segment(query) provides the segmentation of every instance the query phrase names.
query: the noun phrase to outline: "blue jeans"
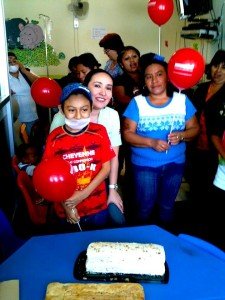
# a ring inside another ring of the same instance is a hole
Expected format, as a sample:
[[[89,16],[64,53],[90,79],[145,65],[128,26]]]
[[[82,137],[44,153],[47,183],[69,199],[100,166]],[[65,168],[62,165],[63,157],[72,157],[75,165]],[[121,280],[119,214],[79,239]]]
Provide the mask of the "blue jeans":
[[[81,216],[80,223],[81,227],[87,230],[93,229],[97,229],[110,227],[114,227],[123,226],[125,223],[125,219],[123,215],[120,211],[116,206],[115,204],[109,204],[108,208],[99,212],[98,213],[82,217]]]
[[[110,211],[109,206],[108,208],[97,213],[82,217],[80,219],[79,223],[82,230],[82,231],[91,230],[95,230],[108,228],[124,226],[125,224],[125,220],[123,214],[117,209],[113,209],[113,215]],[[59,224],[58,222],[59,228],[57,229],[61,232],[69,232],[80,231],[79,226],[76,224],[71,224],[67,222],[66,218],[58,218]]]
[[[182,180],[184,169],[184,164],[179,164],[172,163],[159,167],[155,168],[133,165],[133,170],[135,189],[136,201],[136,210],[137,222],[143,224],[147,224],[151,219],[151,215],[156,205],[158,206],[159,210],[159,220],[164,223],[172,222],[173,216],[173,211],[175,200],[179,190]]]
[[[110,218],[108,210],[108,208],[97,213],[90,215],[82,217],[81,216],[80,223],[80,224],[82,228],[87,230],[92,229],[96,229],[105,228],[109,226]]]

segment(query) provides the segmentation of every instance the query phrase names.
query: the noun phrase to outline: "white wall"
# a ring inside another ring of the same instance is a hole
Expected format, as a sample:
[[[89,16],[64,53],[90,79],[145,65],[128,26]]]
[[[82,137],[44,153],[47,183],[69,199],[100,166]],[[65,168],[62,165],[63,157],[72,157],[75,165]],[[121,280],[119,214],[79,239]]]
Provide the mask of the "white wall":
[[[68,61],[70,57],[86,52],[92,52],[100,62],[104,65],[107,58],[98,44],[99,39],[93,39],[92,34],[92,29],[100,27],[106,30],[106,32],[115,32],[120,34],[126,45],[132,45],[139,49],[142,54],[149,52],[159,52],[159,27],[150,20],[147,11],[147,6],[148,0],[86,0],[89,4],[89,11],[87,17],[83,20],[79,20],[79,29],[74,29],[73,24],[73,13],[68,10],[68,5],[72,2],[69,0],[4,0],[5,12],[6,18],[26,18],[40,21],[39,25],[44,29],[43,19],[39,19],[39,14],[43,14],[48,15],[51,19],[53,24],[52,37],[52,45],[57,53],[62,52],[66,53],[66,58],[58,67],[50,66],[49,70],[50,75],[61,74],[66,74]],[[187,41],[180,37],[181,26],[184,26],[184,21],[179,20],[174,0],[174,12],[172,17],[165,25],[161,26],[161,53],[168,60],[175,50],[187,46],[193,47],[193,43],[198,43],[199,51],[207,50],[205,56],[209,51],[211,59],[211,48],[216,47],[215,43],[213,46],[209,43],[202,45],[202,41],[190,40]],[[216,14],[218,15],[224,0],[214,0],[216,3]],[[45,75],[45,68],[31,68],[38,74]]]

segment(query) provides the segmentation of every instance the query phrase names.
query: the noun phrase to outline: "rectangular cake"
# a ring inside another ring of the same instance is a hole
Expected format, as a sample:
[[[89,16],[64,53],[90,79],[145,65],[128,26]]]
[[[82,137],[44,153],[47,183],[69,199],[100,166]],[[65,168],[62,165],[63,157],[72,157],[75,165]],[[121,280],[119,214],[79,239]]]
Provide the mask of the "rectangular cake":
[[[49,284],[48,283],[45,300],[107,300],[138,300],[144,300],[145,297],[143,288],[140,284],[134,283],[121,283],[99,284],[87,283],[83,284],[79,283],[64,283],[54,282]]]
[[[146,275],[157,276],[164,276],[165,272],[165,254],[164,247],[160,245],[156,244],[148,243],[132,243],[110,242],[94,242],[89,245],[87,249],[86,272],[89,273],[101,273],[105,274],[109,273],[130,274]]]

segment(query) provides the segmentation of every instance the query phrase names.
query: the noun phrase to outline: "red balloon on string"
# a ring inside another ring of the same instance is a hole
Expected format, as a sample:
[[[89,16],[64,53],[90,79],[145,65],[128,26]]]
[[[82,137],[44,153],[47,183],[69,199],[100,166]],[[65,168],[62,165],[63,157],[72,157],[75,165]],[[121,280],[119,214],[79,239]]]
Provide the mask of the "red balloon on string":
[[[75,178],[72,172],[72,168],[70,163],[60,158],[52,158],[44,160],[39,164],[37,166],[34,171],[33,178],[33,183],[36,191],[40,195],[45,199],[50,201],[59,202],[65,201],[67,199],[72,196],[72,195],[75,190],[75,182],[76,184]]]
[[[41,77],[34,81],[31,87],[31,94],[35,102],[40,105],[48,108],[57,107],[60,103],[60,98],[62,91],[62,90],[59,84],[54,80],[49,78],[43,77]]]
[[[166,23],[171,17],[173,13],[174,6],[173,4],[173,0],[149,0],[148,5],[148,13],[151,20],[156,24],[160,26]]]
[[[203,57],[198,51],[191,48],[184,48],[180,49],[173,54],[168,63],[168,75],[171,82],[180,90],[187,89],[192,87],[197,84],[199,80],[200,80],[204,73],[205,67],[205,62]]]

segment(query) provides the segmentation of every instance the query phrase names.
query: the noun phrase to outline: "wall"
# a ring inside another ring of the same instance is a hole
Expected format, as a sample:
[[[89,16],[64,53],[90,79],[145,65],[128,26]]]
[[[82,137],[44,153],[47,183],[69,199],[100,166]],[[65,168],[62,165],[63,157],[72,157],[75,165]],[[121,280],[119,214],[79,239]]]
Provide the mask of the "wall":
[[[49,75],[62,74],[66,74],[68,61],[70,57],[86,52],[92,52],[100,62],[104,65],[107,58],[103,53],[103,49],[98,46],[99,39],[94,39],[92,35],[92,30],[99,27],[108,32],[116,32],[120,34],[126,45],[132,45],[138,48],[142,54],[149,52],[159,52],[159,27],[150,20],[147,11],[147,6],[148,0],[86,0],[89,4],[89,11],[87,17],[79,22],[79,28],[74,30],[73,23],[74,17],[72,12],[68,10],[68,5],[72,2],[69,0],[62,0],[58,1],[54,0],[4,0],[5,12],[6,18],[14,18],[19,17],[25,19],[26,17],[31,21],[32,19],[40,21],[39,25],[44,29],[44,24],[43,19],[39,19],[39,14],[44,14],[50,17],[53,25],[52,34],[52,45],[57,53],[64,52],[67,58],[58,66],[49,66]],[[161,53],[168,60],[173,53],[178,49],[187,46],[193,47],[193,45],[196,41],[180,38],[181,27],[184,26],[184,21],[179,20],[174,0],[174,12],[172,17],[165,25],[161,26]],[[209,43],[202,45],[202,41],[197,41],[200,51],[207,50],[205,55],[209,53],[211,59],[211,52],[214,53],[214,49],[218,45]],[[216,3],[216,14],[218,15],[224,0],[214,0]],[[44,75],[47,68],[31,68],[38,74]]]

